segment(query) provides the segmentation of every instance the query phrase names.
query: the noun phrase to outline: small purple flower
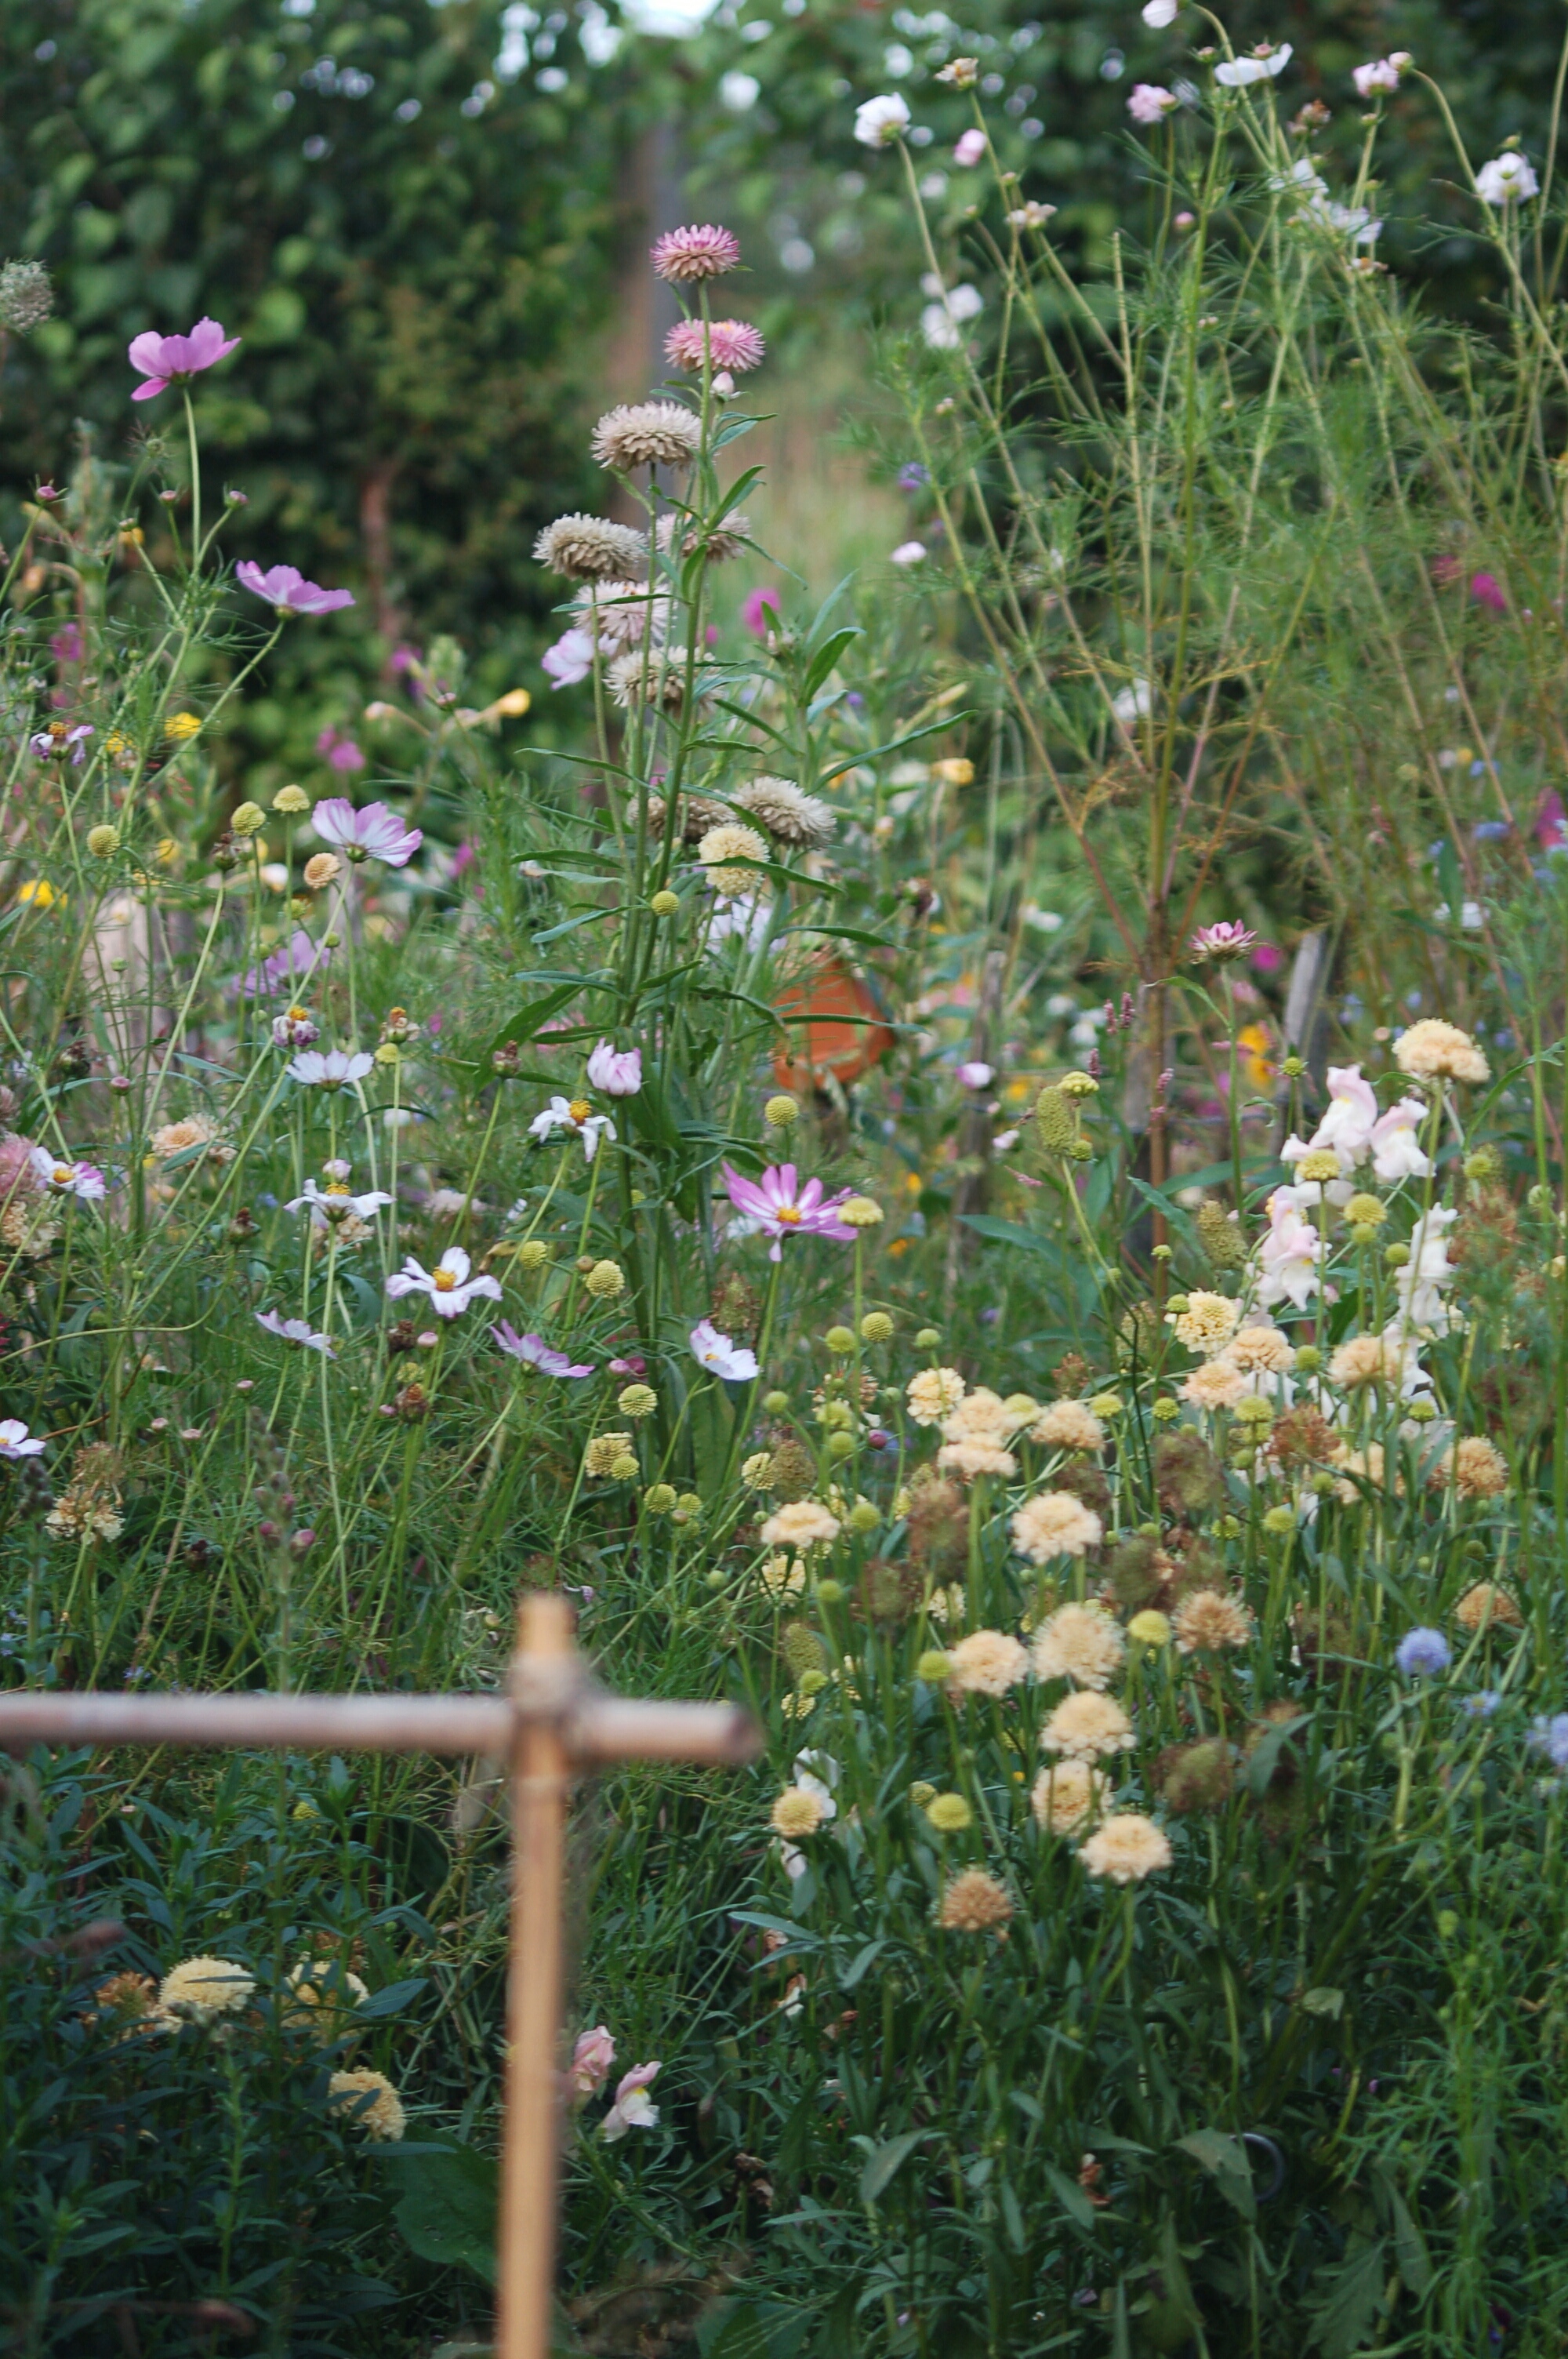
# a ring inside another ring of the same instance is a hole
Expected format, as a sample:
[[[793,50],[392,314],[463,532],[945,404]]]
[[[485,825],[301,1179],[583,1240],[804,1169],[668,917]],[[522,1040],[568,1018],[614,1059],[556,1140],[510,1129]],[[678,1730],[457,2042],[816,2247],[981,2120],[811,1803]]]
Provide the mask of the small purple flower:
[[[1532,1749],[1544,1753],[1555,1768],[1568,1771],[1568,1712],[1548,1716],[1539,1716],[1533,1723],[1529,1740]]]
[[[594,1374],[592,1364],[573,1364],[567,1353],[547,1345],[541,1336],[533,1332],[519,1334],[507,1321],[501,1321],[490,1331],[500,1349],[521,1363],[537,1369],[541,1374],[554,1378],[582,1379]]]
[[[1438,1676],[1449,1667],[1452,1653],[1443,1632],[1425,1626],[1417,1626],[1407,1633],[1396,1651],[1396,1660],[1401,1673],[1408,1678]]]
[[[74,664],[81,661],[84,652],[84,640],[81,626],[74,621],[69,621],[50,638],[49,646],[51,653],[60,664]]]
[[[319,1028],[306,1012],[297,1006],[293,1006],[273,1020],[272,1036],[276,1048],[296,1050],[310,1048],[319,1037]]]
[[[931,481],[929,468],[921,461],[907,462],[900,470],[897,479],[899,488],[907,493],[914,493],[927,486]]]
[[[1512,823],[1505,819],[1476,821],[1472,829],[1473,840],[1482,842],[1498,842],[1507,840],[1512,832]]]
[[[1468,1716],[1484,1720],[1490,1720],[1500,1707],[1503,1700],[1501,1691],[1488,1689],[1464,1699],[1462,1708]]]
[[[423,842],[422,830],[406,830],[399,817],[379,800],[358,810],[344,798],[328,798],[314,804],[310,822],[320,840],[340,849],[351,864],[373,858],[394,867],[402,868]]]
[[[238,346],[239,337],[227,338],[221,324],[205,315],[188,334],[163,336],[153,331],[143,332],[131,342],[127,353],[132,364],[147,381],[134,390],[132,399],[143,402],[211,367]]]
[[[79,724],[70,729],[55,727],[35,734],[30,740],[33,752],[44,756],[70,755],[72,766],[81,766],[85,757],[86,742],[94,733],[92,724]]]
[[[587,1064],[587,1079],[591,1086],[612,1097],[624,1097],[636,1094],[642,1088],[642,1062],[639,1049],[617,1051],[611,1041],[601,1039],[589,1056]]]
[[[239,583],[272,605],[280,617],[329,613],[355,605],[354,594],[346,590],[328,590],[305,579],[295,566],[277,564],[265,571],[252,560],[244,560],[236,566],[235,577]]]

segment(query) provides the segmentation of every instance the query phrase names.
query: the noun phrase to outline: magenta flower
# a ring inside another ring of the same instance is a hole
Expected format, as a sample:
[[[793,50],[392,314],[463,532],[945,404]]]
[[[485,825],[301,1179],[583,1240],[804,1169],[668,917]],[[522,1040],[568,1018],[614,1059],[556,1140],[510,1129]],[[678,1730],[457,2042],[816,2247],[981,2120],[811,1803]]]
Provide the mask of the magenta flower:
[[[590,1086],[612,1097],[623,1097],[636,1094],[642,1087],[642,1061],[639,1050],[617,1051],[611,1041],[601,1039],[587,1061],[587,1078]]]
[[[741,251],[735,234],[721,226],[706,224],[682,227],[661,235],[651,249],[651,262],[655,274],[670,283],[693,283],[727,274],[740,264]]]
[[[358,810],[344,798],[327,798],[314,804],[310,822],[320,840],[340,849],[347,859],[355,864],[372,858],[401,869],[423,842],[422,830],[406,830],[401,820],[385,805],[378,801]]]
[[[779,592],[772,587],[763,586],[753,590],[747,594],[741,608],[741,620],[747,631],[758,639],[765,639],[782,610],[782,601]]]
[[[240,338],[227,338],[222,325],[209,317],[202,317],[187,335],[163,336],[153,331],[143,332],[130,342],[127,354],[132,364],[147,381],[133,391],[132,399],[144,401],[210,368],[237,347]]]
[[[783,1239],[793,1235],[817,1234],[840,1242],[854,1242],[856,1231],[837,1218],[837,1209],[852,1193],[847,1188],[825,1201],[822,1182],[815,1177],[801,1183],[794,1164],[766,1168],[758,1181],[752,1181],[725,1163],[722,1174],[730,1202],[741,1218],[743,1233],[762,1234],[771,1237],[770,1260],[781,1259]]]
[[[592,1364],[572,1364],[568,1354],[547,1345],[538,1333],[519,1334],[507,1321],[501,1321],[490,1330],[500,1350],[524,1364],[533,1366],[545,1375],[557,1378],[582,1379],[594,1374]]]
[[[706,323],[686,319],[668,330],[665,342],[665,356],[672,364],[696,372],[702,369],[706,350],[716,371],[745,373],[760,364],[765,354],[765,342],[760,332],[749,323],[731,320]]]
[[[1472,602],[1480,603],[1498,613],[1507,613],[1508,603],[1505,592],[1494,575],[1486,571],[1478,571],[1471,577],[1469,592]]]
[[[252,560],[243,560],[235,567],[235,577],[239,583],[270,603],[281,617],[323,614],[355,605],[354,594],[346,590],[329,590],[306,580],[295,566],[276,564],[265,571]]]
[[[341,774],[352,774],[365,766],[365,756],[353,739],[339,733],[335,726],[330,725],[320,732],[316,742],[316,751],[326,757],[331,769]]]
[[[1226,963],[1242,957],[1257,940],[1256,933],[1235,921],[1221,921],[1196,930],[1190,939],[1190,953],[1195,961]]]

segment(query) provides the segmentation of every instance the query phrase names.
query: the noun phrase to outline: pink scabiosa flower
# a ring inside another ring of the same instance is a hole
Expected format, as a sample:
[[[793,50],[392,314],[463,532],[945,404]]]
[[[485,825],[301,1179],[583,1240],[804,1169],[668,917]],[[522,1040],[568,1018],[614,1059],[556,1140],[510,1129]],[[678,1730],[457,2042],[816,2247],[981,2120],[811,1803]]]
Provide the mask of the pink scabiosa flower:
[[[392,867],[403,867],[424,841],[420,829],[406,829],[402,821],[384,804],[377,801],[357,811],[346,798],[327,798],[314,804],[310,820],[318,838],[340,850],[352,864],[373,858]]]
[[[32,1437],[26,1423],[14,1419],[0,1420],[0,1459],[14,1462],[43,1452],[46,1447],[44,1440]]]
[[[613,2104],[601,2123],[600,2135],[608,2143],[622,2137],[631,2127],[656,2127],[660,2114],[646,2093],[662,2068],[658,2060],[633,2067],[619,2082]]]
[[[814,1177],[801,1183],[794,1164],[766,1168],[757,1181],[751,1180],[725,1163],[721,1171],[730,1199],[748,1233],[766,1234],[772,1241],[769,1258],[777,1262],[782,1256],[782,1240],[792,1235],[818,1234],[838,1242],[855,1242],[858,1232],[838,1217],[838,1207],[847,1201],[851,1191],[846,1189],[826,1201],[821,1180]]]
[[[205,316],[188,333],[165,336],[147,330],[132,340],[127,352],[132,364],[147,380],[133,391],[132,400],[145,401],[211,367],[238,346],[239,337],[228,338],[221,323]]]
[[[1255,932],[1234,921],[1221,921],[1200,929],[1190,937],[1190,955],[1198,962],[1226,963],[1241,958],[1257,940]]]
[[[691,1332],[689,1340],[693,1353],[701,1365],[724,1379],[748,1382],[755,1379],[758,1374],[758,1363],[754,1353],[748,1347],[735,1345],[730,1337],[719,1332],[711,1321],[704,1319]]]
[[[705,352],[715,370],[744,374],[761,364],[766,351],[762,332],[749,323],[732,320],[707,322],[686,319],[671,328],[665,338],[665,356],[671,364],[697,372],[704,366]]]
[[[33,1150],[32,1167],[45,1189],[51,1193],[70,1196],[82,1201],[101,1201],[107,1193],[107,1181],[102,1169],[88,1162],[56,1158],[42,1147]]]
[[[357,602],[348,590],[329,590],[307,580],[296,567],[280,563],[265,571],[250,560],[236,565],[235,577],[239,583],[272,605],[280,617],[319,614],[353,606]]]
[[[488,1275],[472,1276],[470,1256],[460,1247],[452,1246],[443,1254],[434,1271],[427,1271],[414,1256],[406,1257],[404,1270],[388,1277],[384,1285],[387,1295],[395,1300],[416,1291],[427,1294],[438,1317],[450,1319],[461,1314],[476,1298],[502,1299],[502,1288],[497,1279]]]
[[[543,1375],[555,1378],[582,1379],[594,1374],[592,1364],[572,1364],[568,1354],[551,1347],[536,1333],[519,1334],[507,1321],[501,1321],[490,1331],[499,1349],[523,1364],[534,1367]],[[613,2046],[611,2042],[610,2060],[613,2061]]]
[[[651,248],[651,262],[655,274],[671,284],[689,284],[711,279],[733,270],[741,261],[739,240],[730,229],[711,224],[686,226],[662,234]]]
[[[1145,126],[1156,125],[1181,103],[1174,92],[1162,86],[1138,82],[1127,101],[1127,109],[1134,123]]]
[[[612,1097],[624,1097],[636,1094],[641,1090],[643,1079],[641,1054],[636,1049],[619,1052],[610,1040],[601,1039],[588,1060],[587,1078],[592,1087]]]
[[[336,1050],[325,1052],[308,1049],[292,1059],[287,1070],[290,1077],[304,1084],[334,1091],[358,1082],[372,1071],[374,1060],[368,1052]]]
[[[782,602],[779,591],[764,585],[749,592],[741,604],[741,618],[744,628],[754,637],[766,639],[782,613]]]
[[[297,1318],[286,1318],[276,1310],[254,1313],[256,1322],[267,1332],[299,1348],[317,1351],[326,1358],[335,1360],[337,1354],[328,1336],[323,1332],[312,1330],[307,1321]]]

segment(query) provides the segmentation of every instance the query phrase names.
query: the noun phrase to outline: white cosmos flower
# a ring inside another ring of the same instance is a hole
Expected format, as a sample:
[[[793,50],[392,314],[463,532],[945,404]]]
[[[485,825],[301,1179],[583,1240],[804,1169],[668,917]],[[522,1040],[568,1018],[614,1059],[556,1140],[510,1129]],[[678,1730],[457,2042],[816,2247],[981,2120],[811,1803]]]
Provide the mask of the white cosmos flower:
[[[900,544],[890,552],[889,562],[901,567],[909,567],[922,562],[927,554],[925,545],[915,538]]]
[[[1152,29],[1159,30],[1168,27],[1174,20],[1178,13],[1178,0],[1146,0],[1141,11],[1142,22]]]
[[[1506,151],[1482,167],[1476,177],[1477,194],[1489,205],[1499,209],[1511,201],[1529,200],[1539,193],[1539,181],[1531,166],[1524,157],[1513,151]]]
[[[754,1353],[749,1347],[735,1345],[731,1339],[717,1331],[711,1321],[704,1319],[691,1332],[689,1340],[692,1351],[701,1365],[727,1380],[752,1381],[758,1375],[758,1363]]]
[[[361,1080],[373,1070],[374,1059],[367,1052],[335,1050],[326,1052],[312,1049],[302,1052],[292,1060],[287,1069],[289,1075],[300,1082],[334,1090]]]
[[[1277,79],[1290,60],[1292,54],[1292,45],[1287,43],[1267,50],[1265,54],[1255,54],[1220,64],[1216,70],[1216,80],[1222,87],[1236,88],[1249,86],[1266,79]]]
[[[478,1297],[501,1300],[503,1288],[491,1275],[470,1276],[470,1257],[461,1247],[452,1246],[444,1253],[433,1272],[426,1270],[416,1258],[408,1256],[403,1271],[386,1278],[386,1293],[395,1299],[416,1291],[427,1293],[437,1316],[449,1319],[460,1315]]]
[[[19,1420],[7,1419],[0,1422],[0,1459],[16,1462],[43,1452],[47,1443],[41,1439],[31,1437],[27,1426]]]
[[[308,1207],[316,1227],[353,1215],[363,1221],[378,1209],[391,1204],[395,1199],[384,1191],[373,1190],[353,1195],[344,1182],[331,1181],[323,1190],[313,1177],[306,1181],[302,1193],[286,1205],[290,1212]]]
[[[922,279],[922,291],[931,298],[920,314],[921,333],[930,349],[955,350],[962,346],[964,323],[979,315],[984,308],[984,299],[974,286],[966,282],[946,289],[935,274],[927,273]]]
[[[617,1137],[616,1126],[610,1117],[594,1114],[588,1101],[557,1095],[529,1125],[530,1135],[542,1140],[563,1129],[572,1132],[582,1140],[586,1162],[593,1161],[601,1135],[612,1141]]]
[[[338,1356],[327,1334],[311,1329],[306,1320],[284,1317],[276,1310],[254,1313],[257,1323],[273,1334],[297,1346],[317,1351],[327,1358],[335,1360]]]
[[[902,96],[892,94],[877,96],[860,103],[856,112],[855,135],[857,141],[871,147],[879,148],[893,144],[908,129],[911,120],[910,110]]]

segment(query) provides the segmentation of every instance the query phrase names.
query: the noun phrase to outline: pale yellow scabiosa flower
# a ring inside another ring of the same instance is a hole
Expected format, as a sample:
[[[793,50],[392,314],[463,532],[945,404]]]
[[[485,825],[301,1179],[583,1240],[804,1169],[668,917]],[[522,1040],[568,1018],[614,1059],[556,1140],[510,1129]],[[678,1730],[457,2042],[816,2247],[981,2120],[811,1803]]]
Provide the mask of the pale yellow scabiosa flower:
[[[406,2115],[401,2100],[388,2077],[373,2069],[364,2067],[332,2073],[328,2082],[328,2102],[334,2108],[354,2108],[352,2125],[362,2129],[373,2140],[392,2142],[403,2139]]]
[[[1132,1725],[1127,1712],[1115,1700],[1094,1690],[1084,1689],[1069,1694],[1054,1710],[1041,1734],[1041,1745],[1046,1751],[1089,1762],[1131,1748],[1134,1743]]]
[[[1100,1542],[1104,1533],[1100,1517],[1070,1493],[1044,1490],[1024,1503],[1011,1519],[1012,1538],[1018,1552],[1035,1564],[1043,1564],[1058,1555],[1079,1557]]]
[[[1089,1875],[1124,1886],[1140,1881],[1172,1865],[1173,1854],[1169,1840],[1152,1820],[1137,1811],[1109,1814],[1085,1842],[1078,1854]]]
[[[950,1690],[1000,1698],[1021,1680],[1028,1670],[1029,1658],[1024,1647],[1016,1639],[996,1630],[980,1629],[956,1642],[947,1651],[947,1680]]]
[[[1035,1676],[1043,1680],[1070,1679],[1076,1687],[1104,1690],[1125,1659],[1125,1642],[1120,1628],[1108,1614],[1097,1605],[1069,1602],[1052,1613],[1036,1631],[1033,1649]]]

